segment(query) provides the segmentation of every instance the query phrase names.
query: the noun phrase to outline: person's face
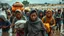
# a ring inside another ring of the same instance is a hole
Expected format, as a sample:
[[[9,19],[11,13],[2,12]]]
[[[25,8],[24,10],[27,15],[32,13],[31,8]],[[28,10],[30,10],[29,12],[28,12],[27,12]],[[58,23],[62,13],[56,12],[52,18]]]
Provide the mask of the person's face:
[[[62,11],[58,11],[59,15],[61,12]]]
[[[40,16],[42,16],[43,15],[41,11]]]
[[[26,15],[29,16],[29,12],[27,12]]]
[[[10,14],[12,13],[8,12],[8,16],[12,15]]]
[[[12,16],[15,16],[15,14],[16,13],[12,12]]]
[[[52,15],[52,12],[46,12],[46,16],[49,17],[53,16]]]
[[[16,16],[18,18],[19,18],[23,15],[21,13],[17,13]]]
[[[34,20],[32,21],[36,20],[37,16],[37,14],[36,13],[32,13],[30,16],[31,20]]]

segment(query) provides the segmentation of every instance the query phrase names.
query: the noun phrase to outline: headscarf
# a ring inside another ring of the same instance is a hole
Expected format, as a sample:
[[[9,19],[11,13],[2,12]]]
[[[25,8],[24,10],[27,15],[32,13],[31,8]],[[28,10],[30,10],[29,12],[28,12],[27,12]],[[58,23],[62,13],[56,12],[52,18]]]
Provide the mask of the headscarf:
[[[36,13],[37,15],[37,11],[35,10],[31,10],[29,16],[29,21],[32,21],[30,17],[32,15],[30,14]],[[36,19],[35,22],[37,19],[36,17]]]

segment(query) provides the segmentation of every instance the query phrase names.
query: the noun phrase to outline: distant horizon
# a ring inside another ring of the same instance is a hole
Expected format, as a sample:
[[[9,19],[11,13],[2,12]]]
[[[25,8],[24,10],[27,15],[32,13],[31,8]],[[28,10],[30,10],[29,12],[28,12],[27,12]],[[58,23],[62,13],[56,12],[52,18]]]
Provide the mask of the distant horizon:
[[[62,1],[60,0],[26,0],[31,4],[42,4],[47,3],[56,4]],[[25,0],[0,0],[1,2],[10,4],[11,5],[16,2],[23,2]],[[3,2],[4,1],[6,2]]]

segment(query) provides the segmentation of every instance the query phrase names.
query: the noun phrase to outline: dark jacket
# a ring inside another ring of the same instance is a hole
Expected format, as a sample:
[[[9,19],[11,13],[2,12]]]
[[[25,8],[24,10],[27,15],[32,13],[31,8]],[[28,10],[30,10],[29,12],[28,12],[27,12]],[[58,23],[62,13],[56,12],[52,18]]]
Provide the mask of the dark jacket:
[[[41,20],[38,18],[36,21],[33,22],[29,20],[29,21],[26,22],[25,26],[24,26],[24,32],[25,34],[24,35],[27,36],[28,33],[28,36],[42,36],[42,31],[46,30],[44,28],[43,24],[42,23]],[[45,35],[43,31],[43,36]],[[41,31],[41,30],[43,30]]]
[[[0,15],[0,19],[4,20],[1,22],[0,23],[1,26],[6,26],[8,28],[2,28],[3,33],[4,32],[8,32],[8,31],[10,27],[10,24],[12,24],[8,21],[6,19],[3,15]]]

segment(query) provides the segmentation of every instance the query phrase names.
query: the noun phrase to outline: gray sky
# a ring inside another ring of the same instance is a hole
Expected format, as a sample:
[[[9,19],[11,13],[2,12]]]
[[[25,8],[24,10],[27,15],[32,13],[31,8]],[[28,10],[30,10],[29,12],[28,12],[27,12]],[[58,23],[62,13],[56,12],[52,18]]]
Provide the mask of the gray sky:
[[[54,4],[59,2],[60,1],[62,0],[27,0],[32,4],[37,3],[41,3],[41,4],[46,2],[50,3],[54,3]],[[0,1],[5,3],[6,2],[10,4],[11,5],[15,2],[17,1],[22,2],[24,0],[0,0]]]

